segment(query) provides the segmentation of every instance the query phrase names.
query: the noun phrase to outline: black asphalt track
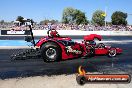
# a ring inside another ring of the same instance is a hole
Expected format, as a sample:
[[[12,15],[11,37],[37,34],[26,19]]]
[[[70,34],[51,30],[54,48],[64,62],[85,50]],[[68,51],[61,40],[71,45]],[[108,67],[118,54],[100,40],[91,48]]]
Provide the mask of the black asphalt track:
[[[119,47],[123,49],[123,54],[117,56],[113,58],[110,58],[106,56],[97,56],[85,59],[80,58],[76,58],[71,60],[62,61],[58,62],[46,63],[40,58],[34,58],[26,60],[22,60],[12,61],[10,59],[10,55],[13,53],[17,52],[24,51],[23,49],[0,49],[0,77],[1,79],[10,78],[33,76],[45,75],[52,76],[50,75],[70,74],[77,73],[77,70],[80,65],[81,65],[85,68],[86,72],[92,72],[109,73],[125,73],[132,74],[132,42],[123,42],[121,43],[109,43],[106,45],[110,45],[115,47]],[[132,37],[124,37],[120,36],[122,37],[110,37],[112,41],[113,40],[131,40],[132,38]],[[110,38],[106,36],[105,37],[106,40]]]

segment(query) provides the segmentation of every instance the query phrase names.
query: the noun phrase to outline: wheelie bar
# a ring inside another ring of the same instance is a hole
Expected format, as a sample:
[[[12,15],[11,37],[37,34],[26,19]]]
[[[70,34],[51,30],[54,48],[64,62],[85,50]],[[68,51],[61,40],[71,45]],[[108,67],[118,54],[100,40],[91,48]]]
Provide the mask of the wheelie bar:
[[[20,60],[33,59],[41,58],[41,55],[39,50],[33,49],[29,49],[23,52],[20,52],[16,54],[12,54],[10,58],[11,58],[11,61],[16,60]]]

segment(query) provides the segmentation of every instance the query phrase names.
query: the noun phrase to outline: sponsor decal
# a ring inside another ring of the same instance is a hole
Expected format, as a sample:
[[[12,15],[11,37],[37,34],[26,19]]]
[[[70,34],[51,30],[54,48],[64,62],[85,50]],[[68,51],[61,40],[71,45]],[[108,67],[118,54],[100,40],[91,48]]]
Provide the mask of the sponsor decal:
[[[86,83],[130,83],[131,79],[131,76],[128,74],[86,74],[85,70],[81,67],[83,66],[80,66],[78,69],[78,73],[76,79],[76,80],[78,84],[83,85]]]
[[[25,34],[25,31],[18,31],[10,30],[12,31],[7,31],[7,34]]]
[[[78,50],[72,49],[71,46],[67,46],[66,49],[67,49],[67,53],[73,53],[78,54],[82,54],[82,52]]]

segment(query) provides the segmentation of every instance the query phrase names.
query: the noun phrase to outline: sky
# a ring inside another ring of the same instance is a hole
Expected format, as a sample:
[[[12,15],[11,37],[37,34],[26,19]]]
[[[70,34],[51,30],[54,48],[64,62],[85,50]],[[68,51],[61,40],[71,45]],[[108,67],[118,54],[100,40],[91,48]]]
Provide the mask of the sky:
[[[84,12],[85,12],[86,15],[89,21],[90,20],[92,19],[92,14],[97,10],[101,10],[105,11],[105,7],[106,9],[107,16],[106,19],[107,21],[111,21],[111,17],[112,13],[116,11],[121,11],[130,14],[132,14],[132,9],[131,0],[0,0],[0,20],[10,21],[14,21],[17,17],[18,16],[23,16],[23,17],[32,19],[37,22],[41,21],[45,19],[55,19],[61,21],[63,9],[67,7],[72,7],[80,10]],[[128,24],[131,24],[132,26],[132,15],[128,15],[127,21],[128,19]]]

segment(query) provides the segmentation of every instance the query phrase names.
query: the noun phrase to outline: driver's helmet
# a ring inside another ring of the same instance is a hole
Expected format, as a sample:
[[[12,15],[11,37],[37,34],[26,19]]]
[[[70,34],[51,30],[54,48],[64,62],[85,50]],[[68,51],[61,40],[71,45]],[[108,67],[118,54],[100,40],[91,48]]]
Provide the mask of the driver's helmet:
[[[58,37],[58,33],[55,29],[51,29],[55,31],[51,31],[50,34],[52,37]]]
[[[88,42],[92,45],[96,45],[96,43],[97,42],[93,41]]]

